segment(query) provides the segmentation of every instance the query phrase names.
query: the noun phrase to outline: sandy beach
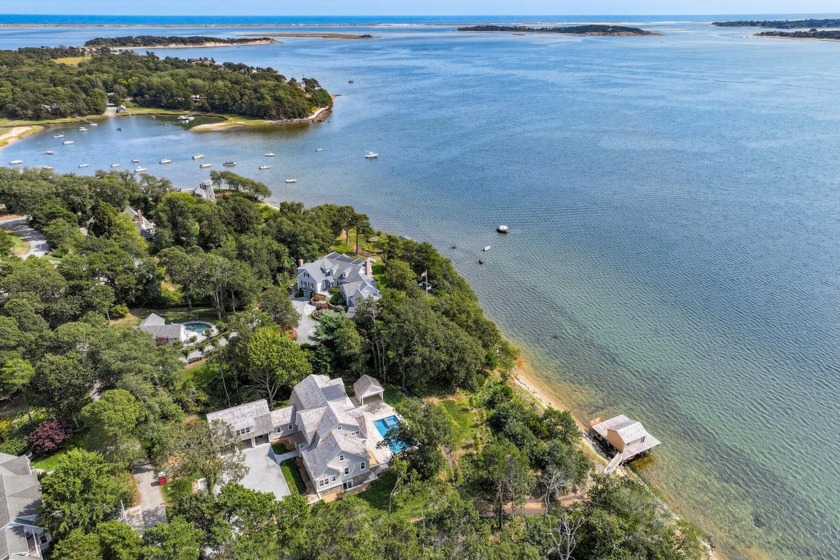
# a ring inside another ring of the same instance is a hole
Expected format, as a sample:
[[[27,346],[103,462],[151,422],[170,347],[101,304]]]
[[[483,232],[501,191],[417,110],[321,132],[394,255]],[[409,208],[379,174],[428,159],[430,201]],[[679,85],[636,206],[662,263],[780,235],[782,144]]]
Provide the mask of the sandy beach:
[[[7,146],[14,142],[32,134],[37,133],[44,128],[40,126],[17,126],[9,129],[0,129],[0,148]]]

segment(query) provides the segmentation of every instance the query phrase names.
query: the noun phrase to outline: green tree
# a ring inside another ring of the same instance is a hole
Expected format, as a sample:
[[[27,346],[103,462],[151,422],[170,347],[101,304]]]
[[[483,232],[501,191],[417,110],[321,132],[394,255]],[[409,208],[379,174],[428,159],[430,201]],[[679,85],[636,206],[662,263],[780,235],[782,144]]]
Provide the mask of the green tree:
[[[36,372],[33,383],[37,391],[38,401],[59,418],[70,420],[79,428],[79,412],[90,399],[89,394],[95,385],[96,377],[80,354],[67,354],[61,355],[47,354],[36,364]]]
[[[139,424],[146,418],[146,412],[143,406],[130,392],[123,389],[104,390],[99,399],[85,406],[81,412],[81,419],[90,428],[89,439],[91,446],[98,450],[113,463],[125,466],[138,459],[144,454],[137,436]]]
[[[198,560],[201,550],[201,532],[181,517],[176,517],[168,523],[160,523],[145,531],[143,538],[146,547],[145,556],[146,560]]]
[[[91,533],[86,533],[78,528],[69,533],[66,537],[54,544],[51,553],[51,557],[55,560],[93,560],[103,558],[101,543],[99,536]]]
[[[533,487],[534,479],[528,459],[518,448],[508,441],[502,438],[485,446],[480,453],[471,458],[467,477],[468,485],[495,507],[500,531],[503,527],[504,511],[504,505],[508,503],[520,503]]]
[[[4,362],[0,370],[0,381],[4,390],[11,394],[20,392],[23,397],[24,406],[31,421],[31,413],[29,408],[28,393],[28,388],[35,374],[35,369],[29,361],[17,356],[14,356]]]
[[[119,511],[121,501],[127,497],[121,487],[112,474],[112,469],[99,453],[85,451],[80,449],[72,449],[62,456],[53,472],[42,479],[42,505],[39,515],[39,523],[48,529],[55,538],[62,539],[76,529],[91,533],[99,523],[114,518]]]
[[[412,297],[415,297],[421,293],[418,287],[418,277],[408,264],[404,261],[397,259],[392,259],[385,262],[385,272],[383,282],[385,287],[403,292]]]
[[[320,344],[316,350],[320,361],[329,363],[330,371],[336,374],[343,374],[358,375],[364,370],[365,356],[364,341],[360,335],[353,320],[342,314],[330,311],[326,311],[321,315],[321,319],[316,328],[315,337]]]
[[[294,328],[299,324],[301,318],[294,306],[287,290],[279,287],[272,287],[263,292],[259,297],[259,308],[270,315],[274,322],[280,326]]]
[[[247,351],[249,366],[249,378],[254,386],[269,400],[269,405],[272,406],[279,390],[293,386],[311,372],[311,366],[304,351],[290,338],[271,327],[262,327],[257,329],[248,344]]]
[[[96,528],[96,533],[99,538],[102,550],[102,558],[109,560],[144,560],[142,541],[137,532],[127,524],[120,521],[108,521],[99,524]]]
[[[398,426],[389,430],[384,439],[390,447],[400,442],[406,447],[399,453],[419,475],[423,479],[427,480],[436,476],[446,461],[440,448],[453,446],[454,442],[452,423],[440,407],[425,403],[419,399],[408,399],[400,403],[399,410],[404,419]]]
[[[226,423],[217,420],[211,424],[200,420],[184,423],[178,423],[170,428],[163,448],[168,461],[170,473],[175,477],[194,475],[206,479],[208,491],[212,491],[222,479],[233,481],[241,479],[247,472],[239,438]]]

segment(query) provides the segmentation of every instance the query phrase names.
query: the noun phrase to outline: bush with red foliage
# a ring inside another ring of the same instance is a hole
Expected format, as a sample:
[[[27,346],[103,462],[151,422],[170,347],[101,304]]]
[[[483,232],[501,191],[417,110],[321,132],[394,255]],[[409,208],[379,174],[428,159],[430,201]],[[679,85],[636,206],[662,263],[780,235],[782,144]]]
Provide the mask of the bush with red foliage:
[[[47,420],[38,425],[29,435],[29,442],[33,452],[37,455],[44,455],[58,450],[71,439],[72,435],[70,427],[66,424],[57,420]]]

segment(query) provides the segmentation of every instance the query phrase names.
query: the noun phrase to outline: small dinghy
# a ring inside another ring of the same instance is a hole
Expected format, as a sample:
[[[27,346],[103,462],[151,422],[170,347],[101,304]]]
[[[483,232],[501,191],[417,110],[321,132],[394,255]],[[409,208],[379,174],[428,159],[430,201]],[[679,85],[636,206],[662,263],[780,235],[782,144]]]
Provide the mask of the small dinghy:
[[[297,182],[297,180],[293,178],[290,178],[285,180],[285,183],[289,184],[293,184]]]
[[[509,226],[505,225],[499,225],[497,228],[497,232],[502,234],[506,234],[509,233]]]
[[[87,163],[81,163],[83,164],[79,164],[79,168],[85,168],[89,167],[89,164]]]
[[[208,168],[212,166],[213,165],[209,163],[205,163],[200,165],[200,168],[205,169],[203,168]]]
[[[268,170],[272,167],[268,165],[261,165],[263,166],[259,166],[259,170]]]
[[[488,251],[491,249],[491,246],[488,245],[483,248],[483,252],[487,252]]]

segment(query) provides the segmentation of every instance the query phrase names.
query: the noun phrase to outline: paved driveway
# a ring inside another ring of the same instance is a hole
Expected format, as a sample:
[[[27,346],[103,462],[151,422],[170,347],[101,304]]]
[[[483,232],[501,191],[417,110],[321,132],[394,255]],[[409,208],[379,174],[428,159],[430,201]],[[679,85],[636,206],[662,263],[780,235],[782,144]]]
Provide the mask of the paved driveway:
[[[29,243],[30,247],[29,251],[20,258],[26,259],[31,256],[42,257],[48,252],[49,248],[47,241],[43,234],[30,228],[26,217],[21,217],[0,221],[0,228],[4,229],[12,233],[16,234]]]
[[[301,320],[296,330],[298,343],[311,343],[315,342],[313,339],[317,323],[310,315],[315,311],[315,307],[309,304],[307,299],[301,298],[293,298],[292,301],[295,308],[301,316]]]
[[[257,491],[271,493],[279,500],[289,495],[290,491],[280,468],[269,456],[270,444],[263,444],[256,447],[244,449],[245,463],[249,470],[240,483],[247,488]]]
[[[157,477],[150,463],[146,463],[134,470],[134,475],[140,494],[140,507],[142,511],[142,520],[146,529],[150,528],[161,522],[166,522],[167,518],[163,496]]]

